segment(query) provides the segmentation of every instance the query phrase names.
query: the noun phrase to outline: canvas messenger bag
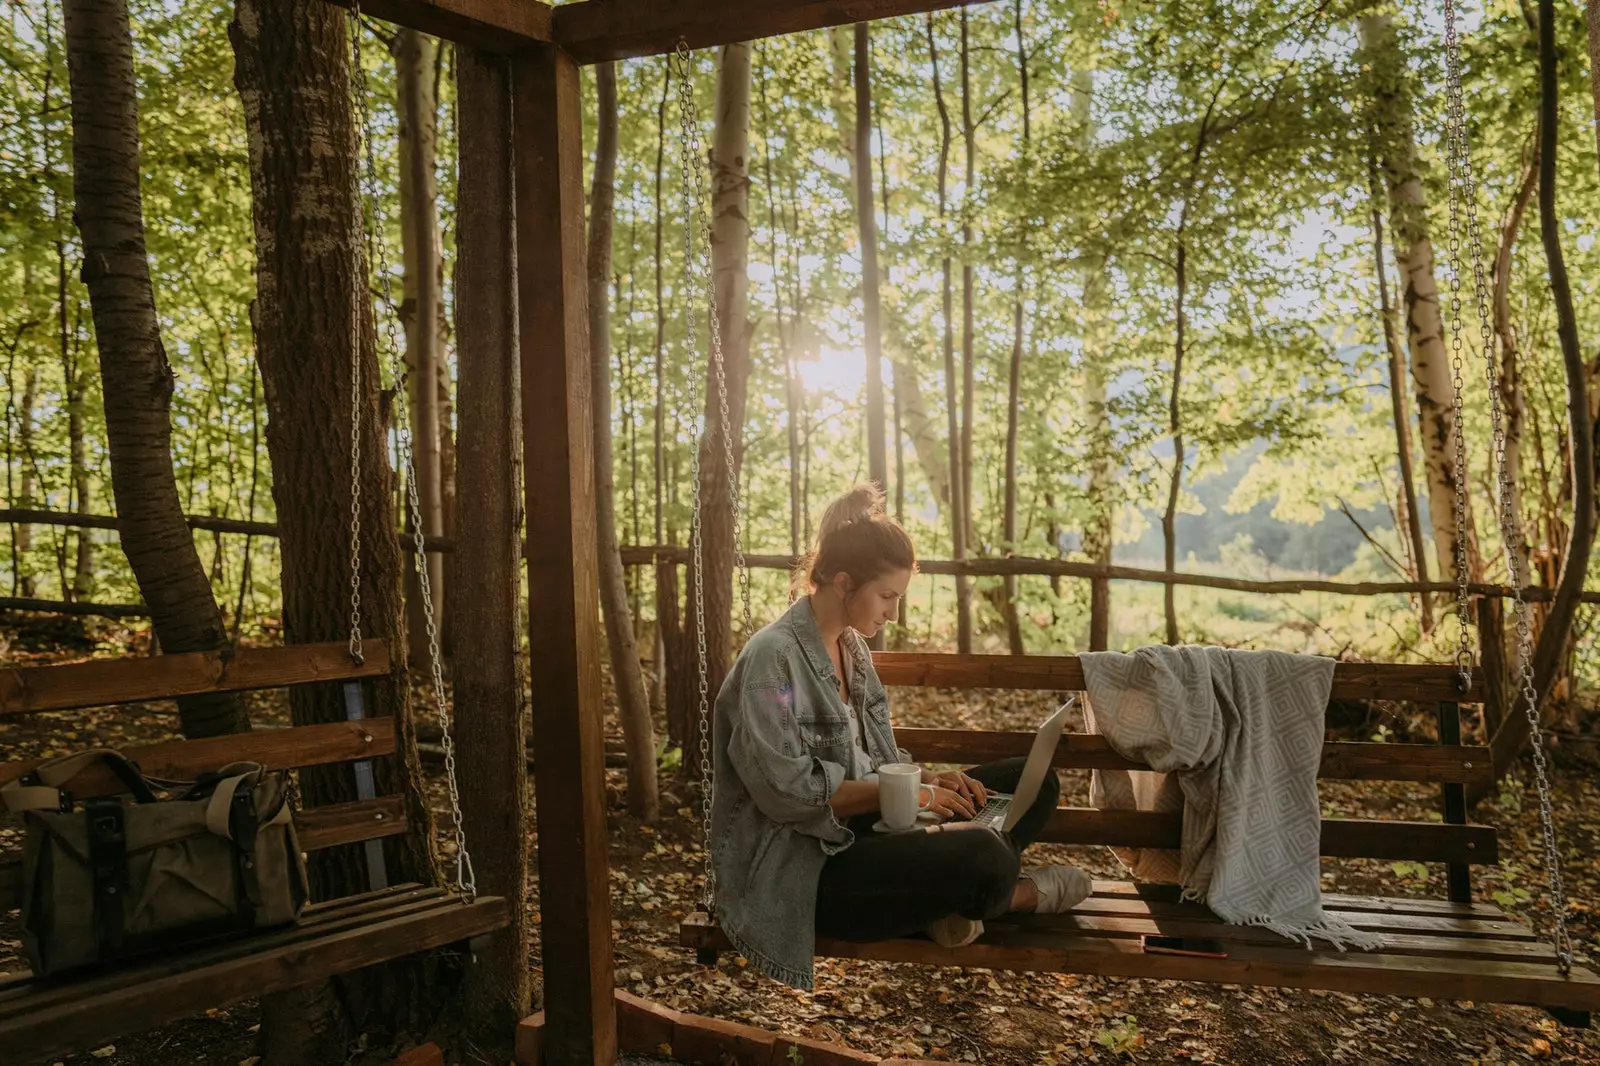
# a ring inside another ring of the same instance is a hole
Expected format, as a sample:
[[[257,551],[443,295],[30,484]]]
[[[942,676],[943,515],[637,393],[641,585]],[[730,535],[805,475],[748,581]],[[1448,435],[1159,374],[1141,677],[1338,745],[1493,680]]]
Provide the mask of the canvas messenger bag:
[[[255,763],[234,763],[183,784],[154,782],[115,750],[93,750],[45,762],[0,789],[0,799],[8,810],[22,814],[25,823],[22,918],[24,944],[32,971],[41,976],[184,944],[205,937],[296,922],[307,898],[307,878],[292,819],[286,776]],[[65,787],[77,774],[98,764],[116,776],[126,794],[78,801]]]

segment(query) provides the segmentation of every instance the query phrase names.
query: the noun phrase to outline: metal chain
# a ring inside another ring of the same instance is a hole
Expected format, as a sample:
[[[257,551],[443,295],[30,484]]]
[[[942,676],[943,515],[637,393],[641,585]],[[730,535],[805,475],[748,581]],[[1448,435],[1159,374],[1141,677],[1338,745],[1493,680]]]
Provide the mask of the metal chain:
[[[442,665],[414,461],[414,451],[406,392],[407,374],[392,314],[383,314],[383,323],[389,347],[396,402],[396,434],[412,530],[413,552],[423,610],[436,715],[440,730],[456,848],[456,887],[466,903],[476,898],[475,874],[466,840]],[[378,188],[375,153],[370,132],[366,75],[361,63],[359,4],[352,6],[353,69],[359,137],[363,143],[367,193],[372,209],[372,229],[368,236],[375,253],[377,273],[385,309],[392,307],[392,280],[386,258],[381,200]],[[434,386],[433,382],[418,382],[418,388]]]
[[[1560,854],[1555,832],[1549,775],[1532,664],[1532,639],[1528,605],[1523,596],[1524,575],[1517,546],[1521,537],[1514,508],[1498,376],[1497,339],[1490,322],[1490,298],[1481,253],[1483,245],[1476,200],[1477,190],[1467,138],[1460,44],[1455,0],[1444,0],[1447,122],[1446,133],[1453,275],[1458,265],[1454,260],[1458,200],[1464,202],[1474,271],[1475,297],[1490,404],[1496,484],[1499,497],[1498,517],[1518,641],[1517,660],[1518,694],[1528,721],[1540,811],[1545,866],[1555,924],[1554,945],[1561,973],[1570,972],[1574,948],[1567,925],[1567,906],[1562,879]],[[1459,300],[1452,301],[1454,343],[1459,368],[1460,333]]]
[[[357,263],[354,271],[351,313],[350,455],[349,569],[350,613],[349,655],[358,666],[364,664],[361,624],[361,556],[360,552],[361,510],[361,411],[362,375],[361,370],[362,308],[366,295],[367,260],[358,244],[356,253]],[[360,38],[359,3],[352,5],[353,58],[356,69],[360,67]],[[362,201],[359,165],[351,168],[351,198],[358,208]],[[353,129],[352,156],[359,154],[362,130]]]
[[[704,300],[709,332],[709,363],[717,389],[719,428],[731,510],[734,563],[739,579],[745,639],[754,632],[749,570],[745,560],[743,499],[736,471],[724,352],[711,261],[711,228],[706,216],[707,192],[703,143],[694,96],[692,52],[682,40],[669,58],[669,74],[676,77],[679,112],[679,152],[685,269],[692,279],[684,290],[685,327],[691,349],[698,334],[696,289]],[[698,751],[701,780],[701,827],[705,844],[702,904],[710,913],[715,901],[715,874],[709,842],[715,780],[709,738],[710,709],[705,618],[704,545],[701,482],[701,456],[699,442],[710,429],[702,412],[697,440],[691,460],[692,497],[691,514],[698,691]]]

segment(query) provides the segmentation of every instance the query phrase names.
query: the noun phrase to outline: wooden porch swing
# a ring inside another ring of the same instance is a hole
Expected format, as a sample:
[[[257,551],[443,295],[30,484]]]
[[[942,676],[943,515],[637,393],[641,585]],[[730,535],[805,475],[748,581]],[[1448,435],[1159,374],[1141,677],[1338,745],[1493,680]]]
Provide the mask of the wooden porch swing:
[[[56,712],[193,695],[319,684],[339,684],[347,720],[129,748],[122,751],[151,779],[184,783],[234,761],[256,762],[273,771],[348,764],[358,799],[293,811],[298,840],[305,853],[361,843],[367,890],[310,905],[296,924],[264,932],[206,940],[178,952],[146,954],[45,979],[27,971],[0,974],[0,1056],[6,1063],[49,1059],[198,1013],[452,944],[470,945],[510,921],[504,898],[478,894],[461,817],[451,733],[425,555],[403,387],[396,388],[401,457],[415,532],[412,555],[424,604],[432,680],[445,754],[456,846],[454,888],[390,883],[382,841],[409,831],[406,796],[378,794],[373,761],[397,753],[395,719],[367,716],[366,680],[391,673],[388,643],[362,637],[359,585],[360,420],[352,417],[350,503],[350,633],[347,641],[261,649],[233,649],[0,670],[0,716]],[[97,763],[58,785],[76,800],[123,794],[127,786]],[[25,906],[22,861],[18,853],[0,853],[0,912]],[[357,13],[351,15],[358,128],[364,144],[371,144]],[[40,760],[0,762],[0,785],[27,774]],[[382,233],[372,152],[368,148],[366,186]],[[352,343],[352,398],[361,395],[360,345]],[[389,282],[381,238],[373,236],[381,280]],[[356,300],[366,299],[365,270],[358,270]],[[396,381],[403,374],[395,347]]]
[[[818,940],[818,955],[925,964],[1290,987],[1356,993],[1526,1004],[1545,1008],[1563,1022],[1585,1026],[1600,1003],[1600,975],[1573,962],[1531,670],[1531,644],[1521,592],[1514,593],[1519,623],[1519,692],[1532,732],[1555,928],[1554,943],[1546,943],[1495,905],[1472,902],[1472,867],[1500,861],[1495,828],[1467,822],[1466,787],[1494,780],[1490,749],[1461,745],[1459,705],[1484,702],[1483,677],[1472,665],[1467,629],[1472,610],[1464,577],[1457,585],[1461,643],[1454,665],[1337,663],[1330,700],[1394,700],[1433,707],[1438,723],[1438,744],[1326,743],[1319,776],[1330,779],[1423,782],[1441,786],[1442,823],[1325,818],[1320,836],[1322,856],[1445,864],[1449,886],[1445,901],[1328,894],[1324,906],[1358,928],[1382,934],[1384,946],[1373,952],[1304,947],[1266,929],[1226,924],[1200,903],[1181,901],[1177,886],[1098,881],[1090,899],[1061,915],[1011,915],[985,923],[986,933],[969,946],[949,949],[919,938],[867,943]],[[720,398],[722,455],[710,461],[726,462],[745,634],[754,633],[744,556],[742,499],[735,479],[722,351],[703,215],[700,140],[686,47],[680,42],[672,71],[679,80],[686,258],[691,273],[705,261],[705,273],[687,286],[686,313],[691,338],[700,312],[711,322],[708,361]],[[1081,663],[1073,656],[1047,657],[879,653],[873,662],[885,685],[1074,691],[1086,688]],[[1040,839],[1053,843],[1178,849],[1182,814],[1062,807]],[[971,765],[1028,753],[1033,734],[904,728],[895,737],[921,763]],[[1451,176],[1456,179],[1467,162],[1455,7],[1446,0],[1447,94],[1450,98]],[[680,926],[680,943],[709,965],[731,945],[717,925],[707,849],[707,898]],[[1150,769],[1122,758],[1099,736],[1068,735],[1058,745],[1054,766],[1075,769]],[[706,650],[702,617],[698,651],[702,827],[709,828],[713,784],[707,737]],[[1144,935],[1206,938],[1223,943],[1226,958],[1145,953]],[[693,473],[692,536],[696,581],[702,572],[700,453],[696,448]],[[1456,479],[1457,574],[1466,574],[1465,483]],[[1510,494],[1498,408],[1494,413],[1501,499]],[[1461,440],[1461,378],[1457,374],[1454,430]],[[1514,553],[1506,554],[1511,587],[1522,581]],[[1512,544],[1509,514],[1501,511],[1502,536]],[[1451,196],[1452,232],[1456,232],[1457,197]],[[1452,247],[1451,268],[1459,278],[1460,264]],[[1460,347],[1459,306],[1452,323]],[[1492,377],[1495,353],[1485,348]]]

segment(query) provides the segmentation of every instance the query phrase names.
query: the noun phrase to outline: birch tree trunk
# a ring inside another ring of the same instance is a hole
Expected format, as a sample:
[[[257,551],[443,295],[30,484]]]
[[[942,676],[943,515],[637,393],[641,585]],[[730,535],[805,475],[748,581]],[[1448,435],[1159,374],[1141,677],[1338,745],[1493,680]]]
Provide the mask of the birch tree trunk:
[[[751,48],[747,42],[724,46],[719,55],[713,141],[711,150],[712,232],[711,262],[725,367],[729,424],[725,438],[715,369],[708,365],[706,384],[706,433],[701,442],[700,488],[703,520],[706,670],[709,692],[718,691],[726,674],[732,649],[733,513],[724,448],[732,448],[734,476],[738,477],[742,459],[751,327],[748,318],[748,161],[751,90]],[[694,584],[691,572],[688,638],[693,640]]]
[[[1375,171],[1372,176],[1372,220],[1374,239],[1374,266],[1379,286],[1381,323],[1388,355],[1391,414],[1395,435],[1401,492],[1402,520],[1406,528],[1415,581],[1428,582],[1428,570],[1422,521],[1417,502],[1409,415],[1405,399],[1406,371],[1404,350],[1400,344],[1389,294],[1387,270],[1383,247],[1383,217],[1379,205],[1378,177]],[[1433,628],[1432,598],[1426,593],[1418,593],[1422,633],[1430,633]]]
[[[71,90],[74,210],[84,249],[83,281],[88,288],[100,358],[113,493],[121,523],[121,543],[151,614],[153,631],[166,653],[215,650],[227,641],[224,625],[181,507],[172,464],[170,406],[175,378],[162,345],[146,251],[142,213],[137,95],[130,24],[125,0],[64,0],[64,26]],[[193,738],[249,730],[243,702],[230,693],[183,697],[177,701],[184,735]]]
[[[1405,67],[1389,14],[1372,14],[1358,19],[1360,40],[1373,72],[1380,152],[1395,239],[1395,257],[1401,275],[1408,344],[1417,405],[1431,525],[1439,574],[1448,580],[1455,580],[1457,548],[1454,511],[1456,435],[1452,423],[1452,383],[1448,349],[1445,340],[1425,198],[1414,138],[1411,99],[1406,82]],[[1468,501],[1467,555],[1469,572],[1477,569],[1471,534],[1471,507]]]
[[[437,112],[433,76],[437,47],[434,39],[413,29],[401,29],[394,38],[399,126],[401,236],[404,272],[401,315],[405,328],[407,388],[415,470],[424,536],[445,536],[441,456],[441,427],[438,385],[442,356],[438,323],[443,313],[439,277],[441,262],[435,171]],[[427,664],[428,644],[419,582],[408,569],[407,594],[407,629],[411,666],[415,669]],[[444,556],[435,552],[426,556],[436,622],[444,619]]]
[[[954,348],[954,325],[951,258],[947,255],[941,259],[944,369],[950,490],[950,516],[952,535],[952,559],[958,563],[966,560],[966,504]],[[952,140],[950,114],[944,96],[939,68],[934,16],[929,13],[926,23],[935,98],[940,118],[940,154],[937,179],[940,220],[946,219],[949,157]],[[971,653],[972,642],[970,579],[958,573],[954,579],[957,597],[958,631],[958,652]]]
[[[596,152],[591,195],[587,267],[593,422],[597,552],[602,606],[618,706],[627,751],[628,797],[630,811],[643,821],[653,822],[660,817],[651,708],[640,665],[616,529],[612,420],[609,278],[612,264],[616,166],[618,146],[618,111],[616,63],[607,61],[596,68],[598,107]]]

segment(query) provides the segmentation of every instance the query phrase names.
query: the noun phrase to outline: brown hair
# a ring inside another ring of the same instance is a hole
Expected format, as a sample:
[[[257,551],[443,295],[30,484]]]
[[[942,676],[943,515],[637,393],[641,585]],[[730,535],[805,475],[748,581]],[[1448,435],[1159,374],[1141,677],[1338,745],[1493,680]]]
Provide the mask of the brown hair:
[[[916,557],[913,543],[904,528],[885,512],[883,491],[874,483],[857,484],[830,502],[819,527],[815,546],[796,569],[793,583],[798,593],[828,584],[840,573],[847,574],[857,589],[883,574],[898,570],[916,571]]]

